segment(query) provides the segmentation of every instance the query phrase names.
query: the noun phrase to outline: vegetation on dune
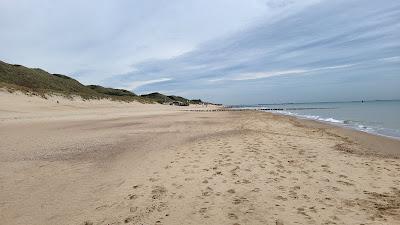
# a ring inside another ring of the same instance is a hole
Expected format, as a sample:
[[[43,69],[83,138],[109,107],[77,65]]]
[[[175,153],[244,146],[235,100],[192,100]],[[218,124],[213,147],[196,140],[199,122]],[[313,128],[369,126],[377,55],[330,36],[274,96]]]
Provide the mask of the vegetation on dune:
[[[42,95],[51,92],[64,94],[69,95],[67,94],[79,93],[82,97],[91,96],[96,94],[96,92],[86,87],[77,81],[69,77],[56,74],[56,75],[51,74],[43,70],[39,69],[32,69],[19,65],[13,65],[5,63],[0,61],[0,78],[1,86],[23,91],[32,92]]]
[[[150,99],[161,104],[169,102],[170,102],[174,101],[167,96],[157,92],[153,92],[155,93],[145,94],[140,96],[147,99]]]
[[[10,64],[0,61],[0,88],[4,88],[10,91],[21,91],[28,94],[37,95],[44,97],[55,94],[67,97],[79,96],[85,99],[101,99],[105,98],[113,100],[124,101],[136,101],[144,103],[165,103],[178,102],[186,104],[198,104],[202,103],[201,100],[189,100],[179,96],[168,96],[158,93],[154,93],[139,96],[134,93],[127,90],[103,87],[98,85],[89,85],[85,86],[78,81],[65,75],[59,74],[51,74],[39,68],[28,68],[21,65],[14,64]]]
[[[147,98],[155,101],[161,104],[176,103],[181,103],[181,105],[197,104],[201,104],[203,103],[200,99],[196,100],[191,100],[184,98],[180,96],[169,95],[169,96],[156,92],[148,94],[144,95],[141,95],[141,97]]]
[[[116,96],[133,96],[131,97],[138,96],[132,92],[122,89],[107,88],[97,85],[90,85],[86,86],[93,90],[99,93],[107,95]]]

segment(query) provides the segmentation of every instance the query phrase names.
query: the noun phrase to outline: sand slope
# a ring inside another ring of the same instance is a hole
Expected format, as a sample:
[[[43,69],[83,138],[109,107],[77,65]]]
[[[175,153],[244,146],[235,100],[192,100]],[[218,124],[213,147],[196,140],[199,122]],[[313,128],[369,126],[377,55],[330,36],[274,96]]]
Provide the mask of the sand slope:
[[[336,129],[324,128],[305,122],[261,112],[183,112],[182,108],[155,105],[126,104],[107,102],[73,102],[63,101],[58,104],[52,99],[46,100],[2,93],[0,97],[0,224],[227,224],[400,224],[400,160],[394,157],[375,156],[371,154],[360,155],[364,147],[361,139]],[[375,142],[388,143],[395,149],[399,144],[379,137]]]

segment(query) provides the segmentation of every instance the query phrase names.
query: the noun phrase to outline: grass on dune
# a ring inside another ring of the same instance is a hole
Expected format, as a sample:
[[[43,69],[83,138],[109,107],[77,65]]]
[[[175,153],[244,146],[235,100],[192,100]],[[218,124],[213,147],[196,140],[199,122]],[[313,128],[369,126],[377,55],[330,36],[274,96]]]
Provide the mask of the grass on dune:
[[[9,90],[10,92],[17,91],[21,91],[27,94],[40,96],[44,97],[55,94],[67,97],[79,96],[85,99],[101,99],[106,98],[119,101],[136,101],[144,103],[162,103],[177,102],[197,104],[201,103],[201,100],[191,100],[178,96],[168,96],[158,93],[154,93],[139,96],[134,93],[127,90],[103,87],[98,85],[84,85],[72,78],[61,74],[52,74],[38,68],[28,68],[22,65],[10,64],[0,61],[0,87]]]

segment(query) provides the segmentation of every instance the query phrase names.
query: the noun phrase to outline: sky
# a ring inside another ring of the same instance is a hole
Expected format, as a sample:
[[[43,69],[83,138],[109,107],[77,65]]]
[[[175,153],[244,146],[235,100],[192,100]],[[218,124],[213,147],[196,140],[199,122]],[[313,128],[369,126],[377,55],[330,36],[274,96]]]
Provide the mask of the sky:
[[[241,0],[114,0],[88,0],[84,1],[72,0],[0,0],[0,60],[7,62],[42,68],[52,73],[61,73],[75,78],[85,84],[97,84],[110,87],[127,89],[139,94],[154,92],[177,95],[225,104],[242,104],[363,100],[382,99],[400,99],[400,0]]]

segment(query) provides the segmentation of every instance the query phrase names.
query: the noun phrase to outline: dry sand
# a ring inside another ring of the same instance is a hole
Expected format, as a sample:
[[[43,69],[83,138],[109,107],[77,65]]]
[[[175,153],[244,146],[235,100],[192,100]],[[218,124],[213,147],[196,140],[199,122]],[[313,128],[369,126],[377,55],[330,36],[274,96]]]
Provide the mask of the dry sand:
[[[105,101],[71,101],[60,98],[44,99],[0,92],[0,224],[12,225],[17,224],[52,225],[77,224],[286,224],[400,224],[400,160],[398,156],[400,145],[397,141],[307,121],[255,111],[232,112],[195,112],[181,111],[186,107],[177,107],[120,103]]]

